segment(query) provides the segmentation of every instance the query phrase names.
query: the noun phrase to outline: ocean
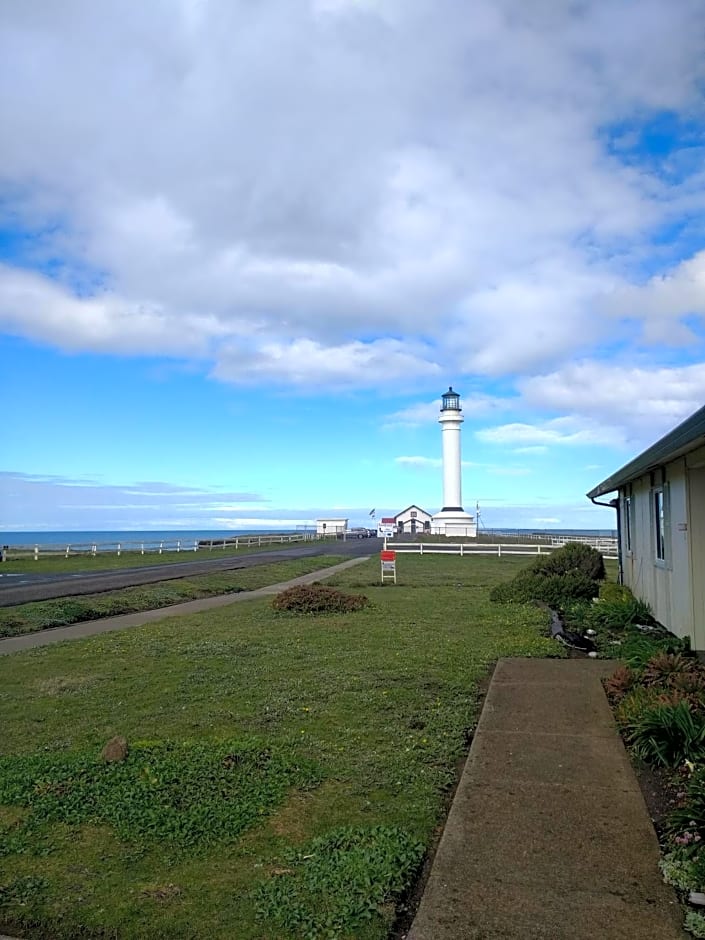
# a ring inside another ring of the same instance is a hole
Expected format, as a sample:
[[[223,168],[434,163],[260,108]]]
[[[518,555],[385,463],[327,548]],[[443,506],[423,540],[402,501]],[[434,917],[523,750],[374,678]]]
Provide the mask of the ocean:
[[[58,531],[0,531],[0,545],[15,546],[59,546],[100,543],[145,543],[145,547],[163,541],[173,542],[179,539],[183,542],[212,539],[217,540],[250,534],[292,534],[306,531],[315,532],[315,526],[302,526],[287,530],[267,528],[235,530],[121,530],[99,531],[94,530]],[[617,531],[612,529],[559,529],[496,528],[486,529],[482,527],[479,534],[524,535],[567,535],[617,538]]]
[[[119,530],[101,531],[97,530],[55,531],[0,531],[0,544],[11,546],[23,546],[34,545],[59,546],[100,543],[123,543],[133,542],[151,544],[166,541],[173,542],[180,539],[184,542],[199,540],[217,540],[250,534],[292,534],[306,531],[315,532],[315,526],[302,526],[296,529],[284,530],[279,529],[177,530]]]

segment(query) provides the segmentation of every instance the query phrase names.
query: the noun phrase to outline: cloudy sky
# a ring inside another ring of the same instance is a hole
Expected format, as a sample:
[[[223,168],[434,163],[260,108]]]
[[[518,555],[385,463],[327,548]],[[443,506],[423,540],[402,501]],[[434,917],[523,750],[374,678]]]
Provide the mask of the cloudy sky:
[[[336,511],[356,522],[416,503],[434,512],[441,505],[439,396],[451,384],[463,395],[463,501],[469,510],[479,501],[485,526],[610,528],[614,513],[592,507],[584,493],[705,402],[705,8],[701,0],[263,0],[8,0],[0,6],[0,340],[4,386],[0,527],[7,529],[211,528],[290,525]]]

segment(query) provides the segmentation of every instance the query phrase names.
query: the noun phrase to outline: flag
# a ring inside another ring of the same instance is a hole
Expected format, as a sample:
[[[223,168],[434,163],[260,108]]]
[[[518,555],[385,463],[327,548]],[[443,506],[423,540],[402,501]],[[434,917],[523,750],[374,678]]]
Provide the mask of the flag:
[[[376,510],[374,508],[370,511],[369,516],[373,518],[374,518]]]

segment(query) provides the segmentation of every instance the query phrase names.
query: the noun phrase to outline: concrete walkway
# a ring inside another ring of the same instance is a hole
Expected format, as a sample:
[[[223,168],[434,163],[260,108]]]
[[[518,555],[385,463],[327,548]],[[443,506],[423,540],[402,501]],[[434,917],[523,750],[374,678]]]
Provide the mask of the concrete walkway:
[[[663,884],[658,867],[658,843],[637,782],[615,726],[599,677],[611,673],[615,664],[597,660],[544,660],[504,659],[496,667],[473,742],[417,915],[407,940],[682,940],[681,914],[672,890]]]
[[[54,643],[137,626],[169,617],[195,613],[276,594],[292,586],[319,581],[366,560],[369,556],[352,559],[336,565],[255,590],[206,598],[146,611],[73,624],[69,626],[53,628],[15,637],[0,639],[0,655],[47,645]]]

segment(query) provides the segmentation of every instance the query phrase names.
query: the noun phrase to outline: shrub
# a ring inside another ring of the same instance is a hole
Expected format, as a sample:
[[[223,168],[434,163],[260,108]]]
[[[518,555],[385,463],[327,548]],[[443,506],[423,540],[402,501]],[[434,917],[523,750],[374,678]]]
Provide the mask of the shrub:
[[[630,595],[619,599],[608,599],[601,597],[595,602],[587,615],[590,625],[616,630],[622,630],[637,624],[653,624],[654,622],[650,606],[645,602]]]
[[[513,580],[496,586],[490,594],[492,600],[501,603],[524,603],[532,601],[541,601],[554,608],[563,609],[579,601],[589,600],[597,596],[599,589],[599,580],[605,577],[604,562],[601,554],[589,546],[581,543],[569,543],[551,554],[537,559],[527,568],[519,572]]]
[[[630,721],[625,727],[625,736],[637,757],[649,763],[653,763],[668,767],[677,767],[687,760],[696,761],[705,755],[705,716],[694,713],[687,702],[679,701],[674,704],[658,704],[646,709],[643,713]]]
[[[636,674],[627,666],[620,666],[615,671],[604,683],[605,690],[611,703],[615,704],[623,699],[626,694],[631,690],[636,681]]]
[[[568,572],[563,574],[542,574],[530,569],[519,574],[514,580],[497,585],[492,590],[490,596],[493,601],[501,603],[525,603],[533,601],[541,601],[553,608],[563,609],[577,600],[589,600],[597,594],[598,587],[596,582],[577,571]]]
[[[641,682],[646,685],[672,685],[677,678],[685,678],[697,675],[698,666],[695,660],[686,658],[683,654],[659,651],[646,663],[641,674]]]
[[[628,631],[619,645],[615,647],[615,654],[634,669],[642,669],[657,652],[677,653],[687,651],[689,641],[680,639],[666,631],[643,633],[636,631]]]
[[[577,542],[567,544],[543,558],[537,560],[533,567],[537,571],[543,572],[549,575],[554,574],[561,575],[575,572],[579,572],[592,581],[603,581],[605,577],[604,559],[601,553],[589,545]]]
[[[274,599],[272,605],[275,610],[301,614],[346,613],[360,610],[369,604],[369,600],[365,595],[357,594],[348,594],[319,583],[308,585],[300,585],[292,587],[278,594]]]

